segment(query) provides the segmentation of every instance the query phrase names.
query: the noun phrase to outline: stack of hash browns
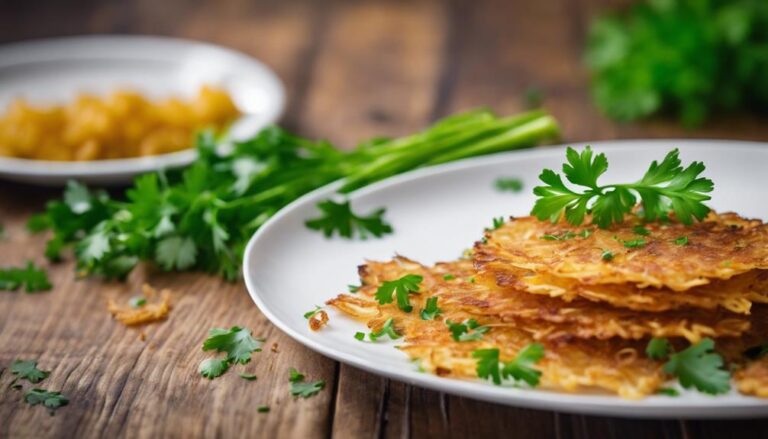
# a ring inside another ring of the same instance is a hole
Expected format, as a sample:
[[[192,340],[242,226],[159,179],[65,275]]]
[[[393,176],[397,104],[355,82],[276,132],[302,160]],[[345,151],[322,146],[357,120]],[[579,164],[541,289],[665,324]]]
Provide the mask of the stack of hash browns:
[[[644,351],[651,337],[665,337],[679,350],[706,337],[714,339],[716,350],[726,359],[740,392],[768,398],[768,355],[746,356],[750,348],[768,343],[768,226],[759,221],[743,219],[734,214],[712,214],[704,221],[688,226],[674,222],[641,224],[635,216],[628,216],[623,223],[604,230],[591,226],[574,227],[564,222],[554,224],[531,217],[513,219],[491,232],[475,245],[472,257],[429,267],[399,256],[388,262],[369,262],[359,269],[362,286],[357,294],[344,294],[327,302],[341,311],[364,322],[375,331],[392,317],[397,332],[405,336],[401,348],[424,369],[437,375],[465,378],[477,377],[472,351],[498,347],[502,361],[512,360],[520,349],[536,341],[544,345],[545,356],[535,367],[542,372],[540,388],[574,392],[607,391],[631,399],[656,393],[670,378],[662,370],[663,362],[649,359]],[[404,312],[394,303],[380,305],[373,296],[382,282],[396,280],[409,273],[423,276],[419,293],[410,295],[413,312]],[[444,321],[459,322],[469,319],[491,328],[479,340],[455,342]],[[423,320],[418,312],[433,295],[437,297],[441,313],[435,320]]]

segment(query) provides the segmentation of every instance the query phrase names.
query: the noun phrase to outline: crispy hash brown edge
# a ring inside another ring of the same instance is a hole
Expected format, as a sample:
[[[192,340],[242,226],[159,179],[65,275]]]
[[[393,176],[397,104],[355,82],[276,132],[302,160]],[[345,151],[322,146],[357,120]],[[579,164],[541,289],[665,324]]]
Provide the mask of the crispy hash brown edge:
[[[733,213],[717,214],[713,212],[704,221],[688,226],[677,223],[664,223],[643,224],[634,215],[628,216],[623,224],[604,230],[593,226],[575,227],[563,222],[554,224],[529,217],[512,219],[500,227],[487,233],[484,242],[476,243],[474,251],[480,269],[493,262],[499,262],[499,269],[510,266],[577,280],[583,284],[610,284],[633,283],[641,287],[669,288],[680,292],[709,282],[713,279],[727,279],[754,269],[768,269],[768,227],[760,221],[744,219]],[[607,251],[614,255],[611,261],[603,261],[602,254]],[[684,245],[675,244],[675,239],[685,237],[688,243]],[[639,226],[649,233],[640,235],[635,231]]]

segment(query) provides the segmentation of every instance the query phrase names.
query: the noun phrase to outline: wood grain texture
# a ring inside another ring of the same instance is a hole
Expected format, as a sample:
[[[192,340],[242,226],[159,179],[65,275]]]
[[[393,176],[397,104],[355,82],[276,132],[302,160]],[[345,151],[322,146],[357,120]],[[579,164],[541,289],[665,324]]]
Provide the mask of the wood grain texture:
[[[8,388],[10,373],[0,373],[0,437],[290,437],[391,438],[418,437],[699,438],[768,436],[767,421],[692,422],[627,420],[562,414],[505,407],[431,391],[388,380],[324,358],[295,343],[270,324],[251,303],[243,285],[199,274],[165,274],[147,267],[135,272],[126,283],[105,283],[94,279],[76,280],[71,261],[49,267],[55,290],[33,295],[0,292],[0,368],[19,358],[39,359],[40,367],[53,373],[39,386],[65,392],[72,402],[51,418],[44,409],[20,403],[21,393]],[[227,45],[257,57],[273,67],[287,84],[290,102],[283,124],[304,135],[325,137],[346,148],[373,135],[400,135],[420,128],[441,115],[476,106],[488,106],[506,114],[526,107],[521,97],[530,86],[543,90],[544,105],[560,119],[567,142],[624,137],[693,137],[768,138],[768,124],[755,118],[732,118],[691,133],[664,121],[619,126],[603,118],[590,102],[586,74],[581,65],[581,52],[589,18],[602,9],[627,4],[629,0],[483,1],[391,0],[354,1],[246,0],[77,0],[50,3],[9,0],[0,3],[0,42],[85,33],[146,33],[192,38]],[[6,239],[0,242],[0,266],[17,265],[31,259],[48,266],[41,256],[45,237],[28,235],[22,224],[59,192],[0,182],[0,221],[6,226]],[[253,361],[212,382],[197,373],[198,362],[210,356],[199,349],[209,327],[243,325],[268,340],[265,351],[254,355]],[[145,282],[175,290],[172,313],[166,321],[134,330],[113,322],[106,309],[107,297],[128,298]],[[295,400],[288,394],[288,368],[298,367],[312,379],[326,379],[327,388],[313,399]],[[258,375],[256,382],[245,381],[236,375],[241,369]],[[262,403],[272,408],[266,415],[255,412]],[[277,353],[268,349],[277,342]]]

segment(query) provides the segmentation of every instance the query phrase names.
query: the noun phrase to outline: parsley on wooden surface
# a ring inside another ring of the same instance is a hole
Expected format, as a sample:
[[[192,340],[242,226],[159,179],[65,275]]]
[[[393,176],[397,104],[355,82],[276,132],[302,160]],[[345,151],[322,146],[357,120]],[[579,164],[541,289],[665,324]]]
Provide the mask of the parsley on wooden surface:
[[[308,398],[317,394],[325,387],[325,381],[321,380],[310,382],[305,382],[305,376],[294,368],[291,368],[289,372],[290,392],[291,395],[304,398]]]
[[[238,373],[238,376],[248,381],[254,381],[258,378],[257,377],[255,374],[245,373],[240,372],[242,373]]]
[[[270,411],[270,407],[265,405],[264,405],[257,407],[257,411],[260,413],[267,413]]]
[[[322,213],[320,217],[308,220],[305,223],[308,228],[321,231],[327,237],[332,237],[334,233],[346,238],[359,237],[364,240],[371,235],[378,238],[393,231],[392,227],[382,218],[385,212],[384,208],[377,209],[365,217],[354,213],[348,201],[338,203],[331,200],[326,200],[316,205]]]
[[[433,320],[442,313],[441,309],[437,306],[438,298],[436,295],[427,299],[425,304],[425,308],[421,310],[420,316],[422,320]]]
[[[43,380],[49,376],[50,372],[41,370],[37,368],[37,362],[33,360],[16,360],[11,364],[10,369],[11,373],[15,375],[19,379],[24,379],[34,384]]]
[[[408,274],[398,279],[390,281],[384,281],[378,288],[374,296],[380,305],[394,302],[393,293],[396,298],[397,304],[400,309],[409,313],[412,309],[410,302],[409,295],[420,291],[420,284],[423,280],[423,276],[412,274]]]
[[[25,393],[24,398],[25,401],[32,406],[40,404],[49,409],[52,415],[54,410],[66,405],[69,403],[69,399],[60,392],[50,391],[37,388],[32,388]]]
[[[213,379],[218,377],[224,374],[229,368],[230,362],[225,358],[210,358],[202,361],[199,366],[199,371],[202,376],[206,378]]]
[[[517,193],[522,191],[524,187],[523,181],[521,179],[512,177],[505,178],[500,178],[496,179],[494,183],[494,187],[499,191],[504,192],[512,192]]]
[[[218,352],[222,352],[227,354],[226,359],[233,363],[245,364],[250,361],[252,352],[261,352],[261,347],[264,340],[253,338],[250,331],[244,328],[234,326],[229,329],[218,328],[214,328],[209,331],[209,337],[204,341],[202,349],[206,351],[214,350]]]
[[[368,184],[421,166],[533,145],[557,135],[558,129],[552,117],[540,110],[502,119],[485,110],[476,110],[449,117],[421,132],[408,137],[367,142],[350,151],[339,150],[325,141],[314,141],[296,136],[278,127],[267,127],[248,140],[237,142],[215,138],[211,132],[201,132],[196,141],[198,159],[188,168],[141,175],[129,189],[113,198],[105,192],[89,190],[81,184],[70,181],[61,199],[49,202],[43,215],[33,217],[27,225],[31,230],[53,229],[46,248],[46,257],[57,261],[67,246],[74,246],[78,273],[124,279],[140,261],[150,261],[167,270],[195,270],[218,274],[231,281],[239,277],[243,253],[248,239],[280,209],[308,192],[338,180],[343,180],[343,192],[347,193]],[[379,211],[368,217],[355,215],[345,203],[321,202],[327,211],[311,225],[328,234],[381,236],[391,231]]]
[[[0,290],[14,291],[22,287],[29,293],[50,290],[52,286],[45,271],[36,267],[33,262],[28,262],[24,268],[8,268],[0,269]]]
[[[228,329],[218,328],[214,328],[209,331],[209,337],[204,341],[202,351],[210,351],[212,350],[227,354],[222,358],[211,358],[203,360],[199,366],[199,371],[203,377],[211,379],[221,376],[234,364],[245,364],[250,362],[252,353],[261,351],[263,339],[254,338],[249,330],[235,326]]]
[[[499,349],[483,349],[475,350],[472,354],[473,358],[477,359],[476,370],[478,377],[492,381],[495,385],[501,385],[503,380],[510,379],[517,381],[523,381],[532,386],[538,385],[541,374],[542,373],[532,366],[544,357],[544,350],[543,345],[537,343],[533,343],[520,350],[514,360],[507,362],[500,362]]]
[[[484,334],[491,329],[489,326],[482,326],[474,319],[468,319],[458,323],[452,322],[448,320],[445,322],[454,340],[459,342],[476,341],[481,340]]]
[[[534,194],[538,196],[531,213],[541,220],[559,221],[563,217],[573,225],[581,225],[588,213],[592,215],[592,222],[602,228],[623,222],[625,215],[632,212],[639,197],[642,207],[639,213],[646,222],[667,218],[670,211],[674,212],[676,219],[685,224],[690,224],[695,220],[703,220],[710,210],[703,202],[712,198],[707,194],[713,190],[713,181],[699,176],[706,169],[702,162],[693,162],[686,168],[682,168],[677,148],[669,152],[661,163],[653,161],[643,177],[634,183],[605,185],[598,185],[598,178],[608,170],[608,160],[603,153],[595,155],[589,146],[580,153],[569,147],[566,154],[567,163],[563,165],[563,172],[567,180],[574,185],[584,187],[581,192],[568,188],[560,175],[549,169],[545,169],[538,178],[546,185],[534,187]]]

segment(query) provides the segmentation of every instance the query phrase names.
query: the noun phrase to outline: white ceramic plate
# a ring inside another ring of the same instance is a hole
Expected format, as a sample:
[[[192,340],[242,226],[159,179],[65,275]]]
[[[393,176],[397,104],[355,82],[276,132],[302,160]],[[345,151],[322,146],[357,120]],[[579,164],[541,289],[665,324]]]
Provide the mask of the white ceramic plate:
[[[214,84],[227,90],[244,116],[233,125],[231,132],[233,139],[248,137],[266,125],[276,121],[283,111],[285,95],[282,83],[268,67],[247,55],[215,45],[170,38],[131,36],[84,36],[30,41],[0,46],[0,114],[14,98],[22,97],[35,104],[61,104],[84,92],[105,95],[118,88],[130,88],[156,98],[168,96],[194,96],[202,84]],[[0,157],[0,177],[7,179],[42,185],[60,185],[71,179],[96,184],[113,184],[129,182],[134,175],[160,169],[187,165],[196,159],[196,151],[190,150],[150,157],[84,162],[54,162]]]
[[[364,326],[330,309],[330,324],[320,332],[312,332],[301,314],[345,291],[348,284],[359,284],[355,268],[366,259],[385,260],[397,253],[427,264],[456,258],[478,238],[494,216],[527,216],[535,199],[531,191],[542,168],[560,169],[565,157],[563,148],[555,147],[494,155],[420,170],[392,178],[361,190],[352,196],[354,208],[363,213],[382,206],[387,208],[386,217],[396,230],[394,234],[380,240],[354,241],[327,238],[304,227],[304,221],[317,215],[316,202],[333,195],[335,186],[326,187],[305,196],[282,210],[258,231],[248,245],[244,262],[246,283],[251,296],[262,312],[279,328],[306,346],[327,356],[374,373],[432,389],[499,403],[524,407],[611,416],[670,418],[727,418],[768,416],[768,402],[735,393],[714,397],[686,391],[679,397],[652,396],[640,401],[624,400],[610,395],[557,393],[549,391],[494,386],[480,381],[465,381],[443,378],[419,372],[403,353],[393,348],[396,342],[362,343],[353,338],[354,332],[367,330]],[[605,179],[608,183],[638,179],[653,159],[660,160],[672,147],[680,147],[682,162],[703,161],[708,166],[704,174],[716,183],[711,204],[715,209],[736,211],[745,216],[768,219],[766,188],[768,184],[768,144],[720,141],[692,141],[664,140],[607,142],[593,144],[597,150],[606,152],[610,163]],[[498,193],[492,186],[497,177],[517,176],[525,182],[525,190],[520,194]]]

